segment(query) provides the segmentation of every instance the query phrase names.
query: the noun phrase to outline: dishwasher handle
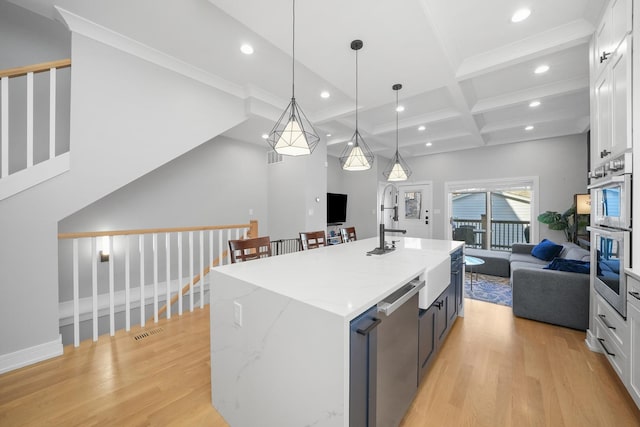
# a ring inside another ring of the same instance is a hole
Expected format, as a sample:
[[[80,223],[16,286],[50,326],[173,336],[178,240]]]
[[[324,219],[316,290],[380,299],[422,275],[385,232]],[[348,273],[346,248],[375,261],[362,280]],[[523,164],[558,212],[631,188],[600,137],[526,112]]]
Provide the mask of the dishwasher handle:
[[[387,316],[391,315],[396,310],[421,290],[425,285],[425,281],[420,281],[415,279],[404,286],[379,303],[377,311],[381,312]]]

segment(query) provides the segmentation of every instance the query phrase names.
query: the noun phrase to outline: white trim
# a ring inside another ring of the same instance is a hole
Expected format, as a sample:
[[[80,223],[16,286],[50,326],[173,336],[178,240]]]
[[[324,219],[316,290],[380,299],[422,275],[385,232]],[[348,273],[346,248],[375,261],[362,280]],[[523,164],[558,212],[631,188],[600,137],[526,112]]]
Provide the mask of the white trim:
[[[588,347],[590,351],[599,353],[603,353],[601,347],[596,344],[596,339],[595,334],[594,336],[589,328],[586,332],[585,343],[587,347]]]
[[[66,172],[70,169],[70,154],[67,152],[56,157],[37,164],[32,167],[21,170],[3,178],[0,182],[0,200],[8,198],[25,190]]]
[[[58,313],[59,311],[59,327],[73,324],[73,301],[59,302]],[[93,312],[93,296],[79,298],[79,322],[92,320]],[[109,293],[98,295],[97,301],[98,317],[108,316],[110,312],[109,299]],[[126,292],[124,289],[114,292],[114,313],[124,312],[126,308]],[[131,288],[130,299],[130,307],[133,309],[140,307],[140,293],[137,291],[139,287]],[[145,305],[153,304],[154,300],[153,293],[154,284],[144,286]],[[175,279],[171,281],[171,293],[174,294],[180,290],[184,284],[188,282],[190,278],[183,278],[181,281]],[[161,303],[166,301],[166,282],[159,284],[159,290],[158,301]],[[208,291],[209,287],[209,274],[204,279],[204,291]],[[200,281],[192,287],[195,294],[200,286]]]
[[[11,353],[0,355],[0,374],[14,370],[45,360],[59,356],[63,354],[62,339],[60,335],[57,340],[41,344]]]
[[[240,98],[245,98],[246,90],[241,86],[228,81],[197,67],[191,65],[186,62],[169,55],[147,45],[141,43],[58,6],[53,6],[71,31],[82,35],[157,65],[193,79],[206,85],[213,87]]]
[[[524,177],[516,177],[487,179],[456,181],[449,181],[444,183],[444,191],[445,201],[443,221],[445,232],[445,236],[452,234],[451,224],[450,220],[451,216],[451,193],[464,191],[472,192],[501,191],[521,185],[524,187],[530,187],[532,192],[530,206],[531,213],[530,236],[530,242],[537,242],[539,239],[539,226],[537,221],[535,220],[539,214],[539,176],[526,176]]]

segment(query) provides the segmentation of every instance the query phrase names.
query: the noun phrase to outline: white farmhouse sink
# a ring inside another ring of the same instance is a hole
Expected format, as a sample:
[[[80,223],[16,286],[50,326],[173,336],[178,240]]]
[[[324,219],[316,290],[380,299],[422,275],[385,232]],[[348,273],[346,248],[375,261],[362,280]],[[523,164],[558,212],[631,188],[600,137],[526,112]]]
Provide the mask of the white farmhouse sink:
[[[425,277],[426,286],[421,290],[419,292],[419,307],[422,309],[428,309],[443,291],[449,286],[451,277],[451,262],[449,256],[443,259],[440,253],[433,257],[434,261],[427,270]]]

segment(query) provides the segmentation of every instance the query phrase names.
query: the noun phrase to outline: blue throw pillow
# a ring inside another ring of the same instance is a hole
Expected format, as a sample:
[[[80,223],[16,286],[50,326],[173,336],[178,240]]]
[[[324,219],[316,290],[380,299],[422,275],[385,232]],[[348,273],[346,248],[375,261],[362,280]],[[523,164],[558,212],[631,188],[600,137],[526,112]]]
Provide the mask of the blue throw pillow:
[[[563,248],[564,247],[544,238],[540,243],[533,248],[530,255],[545,261],[550,261],[560,254]]]
[[[579,273],[586,274],[590,274],[590,262],[570,259],[558,258],[554,258],[553,261],[543,268],[545,269]]]

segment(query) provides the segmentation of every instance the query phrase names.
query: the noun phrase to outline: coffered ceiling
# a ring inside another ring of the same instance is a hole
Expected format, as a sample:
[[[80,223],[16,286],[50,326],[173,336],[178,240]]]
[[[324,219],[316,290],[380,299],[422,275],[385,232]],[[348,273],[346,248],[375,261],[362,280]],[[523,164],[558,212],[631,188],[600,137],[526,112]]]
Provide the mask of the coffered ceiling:
[[[349,47],[352,40],[361,39],[365,46],[358,52],[359,78],[359,131],[375,154],[392,157],[396,142],[395,83],[401,83],[400,104],[406,108],[399,115],[399,143],[401,155],[408,157],[580,133],[589,129],[589,102],[588,45],[605,0],[324,0],[320,1],[296,0],[295,97],[333,155],[338,155],[355,130],[355,52]],[[55,3],[99,24],[217,76],[246,94],[248,120],[225,134],[230,137],[267,146],[260,135],[268,133],[292,95],[292,0],[191,0],[181,1],[59,0]],[[54,17],[53,0],[27,0],[14,3]],[[512,24],[511,15],[523,6],[532,10],[528,19]],[[255,53],[247,56],[239,52],[242,43],[252,44]],[[540,64],[550,66],[545,74],[533,73]],[[322,90],[331,93],[327,99],[320,96]],[[536,107],[528,106],[533,100],[541,103]]]

